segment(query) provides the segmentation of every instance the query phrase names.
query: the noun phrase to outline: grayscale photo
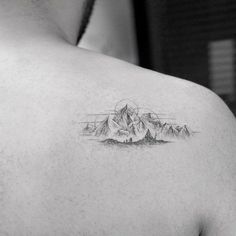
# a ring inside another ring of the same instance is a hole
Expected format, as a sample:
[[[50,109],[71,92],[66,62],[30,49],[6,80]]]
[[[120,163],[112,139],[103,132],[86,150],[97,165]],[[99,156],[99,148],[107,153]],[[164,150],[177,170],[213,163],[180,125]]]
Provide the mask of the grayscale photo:
[[[0,0],[0,236],[236,236],[236,26],[236,1],[226,0]]]

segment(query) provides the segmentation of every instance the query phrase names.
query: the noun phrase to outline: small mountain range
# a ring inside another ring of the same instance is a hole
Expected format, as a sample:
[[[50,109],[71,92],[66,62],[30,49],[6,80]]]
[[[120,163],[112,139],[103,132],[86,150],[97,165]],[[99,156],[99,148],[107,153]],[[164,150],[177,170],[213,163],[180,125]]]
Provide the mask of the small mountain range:
[[[118,144],[118,143],[139,145],[144,144],[154,144],[167,142],[163,140],[170,140],[178,138],[184,139],[190,137],[195,133],[186,125],[181,126],[173,124],[167,123],[162,123],[156,113],[149,112],[145,113],[140,113],[135,109],[127,104],[124,106],[113,114],[108,115],[103,121],[99,122],[89,123],[85,126],[83,130],[83,134],[88,135],[94,136],[98,138],[101,138],[103,142],[111,144]]]

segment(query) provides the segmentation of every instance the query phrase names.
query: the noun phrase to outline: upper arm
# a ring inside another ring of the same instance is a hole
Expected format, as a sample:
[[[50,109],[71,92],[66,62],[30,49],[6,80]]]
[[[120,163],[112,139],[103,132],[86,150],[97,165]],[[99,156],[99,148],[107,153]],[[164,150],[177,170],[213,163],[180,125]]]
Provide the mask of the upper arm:
[[[202,120],[202,126],[204,126],[203,133],[204,131],[202,144],[207,152],[205,156],[208,170],[207,177],[206,186],[202,192],[203,200],[202,208],[203,216],[203,236],[236,236],[236,122],[235,118],[228,108],[220,98],[212,93],[210,93],[203,99],[207,101],[205,105],[205,116]]]
[[[197,185],[195,189],[192,189],[197,200],[195,203],[198,209],[197,215],[200,215],[201,223],[199,226],[202,231],[202,236],[236,236],[236,119],[224,102],[215,94],[209,90],[198,85],[181,80],[172,79],[172,77],[166,76],[172,80],[174,89],[180,87],[174,97],[176,101],[182,101],[174,107],[178,112],[176,114],[190,123],[190,127],[193,127],[194,131],[198,131],[196,136],[192,140],[185,145],[191,145],[191,151],[196,158],[194,164],[197,171],[196,178]],[[166,94],[170,94],[167,89]]]
[[[224,193],[220,193],[220,196],[215,196],[215,199],[213,199],[212,209],[209,210],[208,214],[205,215],[205,220],[203,228],[203,236],[235,236],[236,234],[236,205],[235,190],[231,189],[230,191],[230,189]]]

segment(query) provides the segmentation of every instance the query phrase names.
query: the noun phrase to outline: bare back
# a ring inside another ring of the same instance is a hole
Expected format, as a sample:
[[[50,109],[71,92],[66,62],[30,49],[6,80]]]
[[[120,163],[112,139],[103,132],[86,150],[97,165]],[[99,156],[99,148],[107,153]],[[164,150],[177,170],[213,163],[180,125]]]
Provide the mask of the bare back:
[[[191,83],[146,70],[109,58],[67,46],[60,49],[55,48],[39,56],[40,50],[15,57],[1,69],[0,100],[0,152],[1,194],[0,235],[84,235],[88,236],[121,235],[133,236],[156,235],[168,236],[213,235],[235,235],[235,175],[234,141],[236,132],[234,118],[222,102],[209,91]]]

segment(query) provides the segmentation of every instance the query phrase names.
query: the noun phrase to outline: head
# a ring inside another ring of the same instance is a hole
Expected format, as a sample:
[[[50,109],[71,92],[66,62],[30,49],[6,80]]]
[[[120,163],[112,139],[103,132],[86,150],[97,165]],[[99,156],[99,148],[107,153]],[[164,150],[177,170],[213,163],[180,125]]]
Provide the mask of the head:
[[[84,2],[83,11],[80,27],[78,34],[77,40],[76,44],[78,44],[86,30],[90,18],[92,13],[95,1],[96,0],[88,0]]]
[[[86,30],[93,8],[95,1],[96,0],[31,0],[33,1],[37,1],[48,2],[47,6],[50,8],[51,6],[51,10],[50,14],[56,18],[56,22],[63,28],[65,29],[67,27],[71,32],[75,32],[76,35],[72,35],[77,38],[76,39],[76,45],[79,42]]]
[[[9,26],[9,21],[11,21],[13,28],[15,24],[15,30],[19,29],[20,23],[22,21],[22,30],[25,30],[24,24],[30,25],[30,21],[32,24],[32,29],[37,30],[38,27],[45,27],[49,28],[55,26],[54,28],[61,32],[68,41],[74,44],[78,43],[82,37],[85,31],[89,21],[91,15],[95,0],[0,0],[0,24],[5,24],[7,28]],[[38,22],[38,26],[34,25]],[[8,23],[3,23],[8,21]]]

